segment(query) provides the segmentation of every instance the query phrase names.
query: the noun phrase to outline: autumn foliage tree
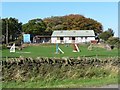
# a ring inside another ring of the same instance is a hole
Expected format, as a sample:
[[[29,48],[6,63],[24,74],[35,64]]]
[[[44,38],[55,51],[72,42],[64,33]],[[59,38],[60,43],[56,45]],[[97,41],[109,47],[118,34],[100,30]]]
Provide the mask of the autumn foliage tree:
[[[73,15],[75,14],[69,14],[71,15],[62,16],[58,16],[46,18],[43,20],[46,24],[47,26],[46,30],[48,31],[59,30],[94,30],[96,34],[98,34],[102,32],[103,30],[102,25],[99,21],[98,23],[97,21],[90,18],[87,18],[81,15],[77,14]]]

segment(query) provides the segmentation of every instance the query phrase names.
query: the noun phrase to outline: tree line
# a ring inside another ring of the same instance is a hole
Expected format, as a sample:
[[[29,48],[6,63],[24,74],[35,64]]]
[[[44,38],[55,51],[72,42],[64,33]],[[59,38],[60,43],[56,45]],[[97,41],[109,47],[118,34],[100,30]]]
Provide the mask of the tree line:
[[[15,18],[9,17],[11,18],[5,18],[1,19],[2,23],[2,37],[4,37],[5,38],[3,42],[7,42],[6,41],[8,38],[8,43],[12,41],[14,41],[18,39],[22,34],[22,32],[27,33],[34,35],[51,35],[54,30],[94,30],[95,34],[98,37],[96,38],[101,38],[102,40],[107,41],[108,39],[109,38],[114,36],[114,33],[112,29],[110,28],[108,28],[108,30],[103,31],[103,27],[101,23],[93,19],[84,17],[83,15],[75,14],[69,14],[71,15],[59,16],[53,16],[42,19],[38,18],[30,20],[28,22],[24,24],[21,22],[19,22],[19,20]]]

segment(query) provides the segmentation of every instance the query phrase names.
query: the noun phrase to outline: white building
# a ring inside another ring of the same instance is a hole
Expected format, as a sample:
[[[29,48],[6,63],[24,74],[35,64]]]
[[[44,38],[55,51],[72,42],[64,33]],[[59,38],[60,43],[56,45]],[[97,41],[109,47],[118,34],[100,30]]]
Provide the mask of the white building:
[[[51,43],[78,43],[89,42],[93,40],[95,40],[95,34],[93,30],[60,30],[58,31],[54,31],[52,34],[51,39]]]

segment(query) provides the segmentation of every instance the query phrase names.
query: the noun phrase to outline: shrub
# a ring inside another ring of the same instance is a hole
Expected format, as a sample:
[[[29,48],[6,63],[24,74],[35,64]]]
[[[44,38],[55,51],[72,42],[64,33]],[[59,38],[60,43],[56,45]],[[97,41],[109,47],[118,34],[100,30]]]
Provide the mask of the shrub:
[[[22,43],[23,36],[21,36],[23,35],[19,36],[17,40],[16,39],[15,43],[17,46],[21,46],[21,41]]]
[[[107,43],[111,45],[112,46],[114,46],[118,48],[120,45],[119,46],[120,41],[118,37],[110,37],[109,39],[108,37]],[[112,47],[111,46],[111,48],[112,48]]]
[[[7,49],[7,45],[6,44],[2,44],[2,49]]]

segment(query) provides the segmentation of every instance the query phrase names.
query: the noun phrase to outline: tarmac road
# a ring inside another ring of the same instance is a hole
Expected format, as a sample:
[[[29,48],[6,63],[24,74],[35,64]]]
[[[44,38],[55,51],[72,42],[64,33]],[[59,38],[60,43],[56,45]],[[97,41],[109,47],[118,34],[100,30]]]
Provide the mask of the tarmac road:
[[[97,88],[119,88],[120,86],[120,84],[118,87],[118,84],[113,84],[115,85],[107,85],[100,87]]]

